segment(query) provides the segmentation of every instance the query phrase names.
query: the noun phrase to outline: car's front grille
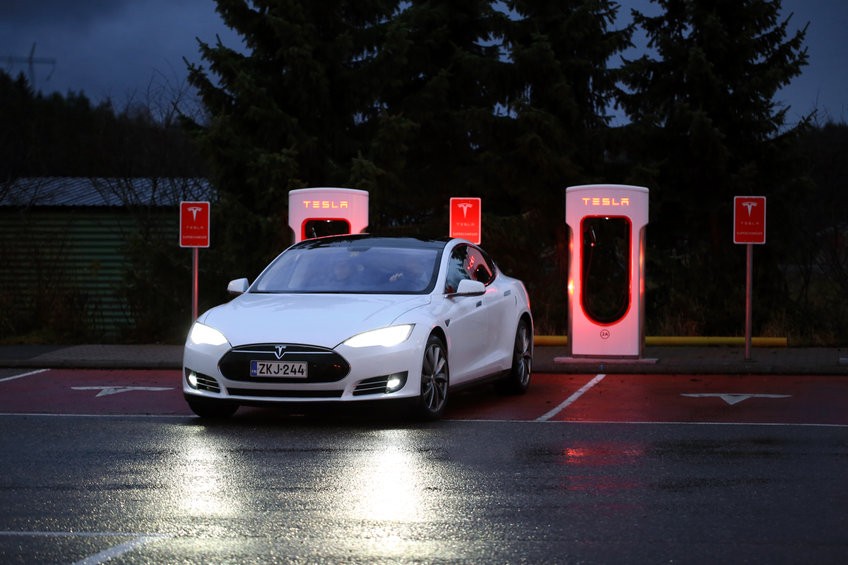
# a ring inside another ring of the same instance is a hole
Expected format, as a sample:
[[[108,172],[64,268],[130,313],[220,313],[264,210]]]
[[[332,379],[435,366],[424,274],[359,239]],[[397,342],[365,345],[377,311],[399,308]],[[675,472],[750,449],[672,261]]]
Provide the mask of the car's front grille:
[[[294,344],[254,344],[233,348],[223,356],[219,363],[219,369],[228,380],[264,383],[310,383],[335,382],[345,378],[351,367],[344,358],[333,350],[313,346]],[[303,361],[307,363],[307,377],[259,377],[250,375],[250,361]]]
[[[343,390],[279,390],[259,389],[237,388],[228,388],[229,394],[233,396],[241,396],[259,398],[339,398],[343,395]]]

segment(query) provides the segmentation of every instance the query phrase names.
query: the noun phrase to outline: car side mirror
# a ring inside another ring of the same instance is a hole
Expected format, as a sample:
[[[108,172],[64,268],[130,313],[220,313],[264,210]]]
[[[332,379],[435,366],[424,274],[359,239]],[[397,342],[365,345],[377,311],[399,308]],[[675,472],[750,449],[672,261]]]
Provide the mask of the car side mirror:
[[[241,279],[236,279],[229,282],[227,288],[228,293],[232,295],[240,295],[246,292],[249,286],[248,278],[239,278]]]
[[[485,294],[485,284],[479,281],[468,279],[464,279],[459,282],[456,292],[451,294],[451,296],[475,296]]]

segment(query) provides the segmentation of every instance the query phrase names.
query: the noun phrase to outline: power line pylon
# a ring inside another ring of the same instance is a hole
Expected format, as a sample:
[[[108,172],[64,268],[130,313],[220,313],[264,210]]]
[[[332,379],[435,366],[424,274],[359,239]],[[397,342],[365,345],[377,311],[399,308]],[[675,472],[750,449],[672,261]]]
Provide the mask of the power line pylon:
[[[5,57],[7,65],[7,70],[11,73],[12,68],[19,63],[24,63],[27,65],[29,82],[33,90],[37,90],[35,79],[35,65],[40,64],[45,64],[51,66],[50,72],[45,80],[48,81],[52,75],[56,64],[56,59],[47,57],[34,57],[36,46],[34,42],[28,57],[9,56]]]

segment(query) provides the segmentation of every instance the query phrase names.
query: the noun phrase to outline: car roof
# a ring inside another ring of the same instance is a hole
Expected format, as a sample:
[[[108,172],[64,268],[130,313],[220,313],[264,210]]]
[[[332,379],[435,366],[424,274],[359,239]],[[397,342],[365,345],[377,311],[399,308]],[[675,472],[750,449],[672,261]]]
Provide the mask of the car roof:
[[[425,238],[402,236],[383,236],[368,234],[348,234],[350,235],[330,236],[317,238],[302,241],[292,246],[292,249],[310,249],[332,247],[355,247],[359,246],[419,249],[442,249],[452,240],[448,238]]]

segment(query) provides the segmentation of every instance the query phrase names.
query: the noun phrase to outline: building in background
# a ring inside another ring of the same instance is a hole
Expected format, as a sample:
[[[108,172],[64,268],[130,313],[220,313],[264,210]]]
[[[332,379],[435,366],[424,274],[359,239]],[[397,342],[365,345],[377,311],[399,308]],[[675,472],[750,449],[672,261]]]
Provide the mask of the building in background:
[[[140,236],[169,240],[177,247],[179,224],[178,208],[181,200],[215,200],[214,190],[207,180],[198,178],[88,178],[47,177],[43,178],[23,178],[0,184],[0,331],[0,340],[9,338],[41,323],[66,328],[79,327],[79,332],[98,337],[115,338],[134,323],[124,289],[126,272],[132,265],[127,254],[127,244],[130,238]]]

